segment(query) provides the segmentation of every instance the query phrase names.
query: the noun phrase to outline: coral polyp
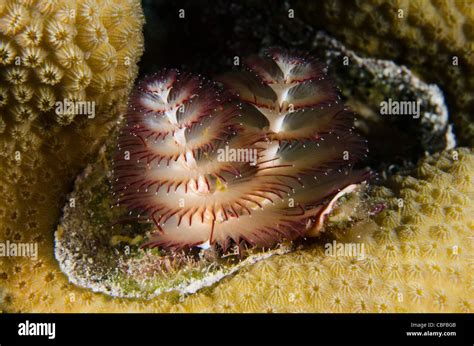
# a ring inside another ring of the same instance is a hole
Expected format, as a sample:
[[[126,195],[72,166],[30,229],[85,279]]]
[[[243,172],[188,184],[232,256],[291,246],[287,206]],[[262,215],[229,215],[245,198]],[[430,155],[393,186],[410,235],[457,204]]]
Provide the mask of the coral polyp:
[[[165,71],[143,80],[133,95],[115,158],[115,191],[118,203],[126,205],[132,214],[155,225],[155,230],[144,246],[178,249],[200,246],[218,245],[225,250],[232,244],[270,247],[283,240],[318,235],[334,200],[352,189],[353,184],[366,180],[367,170],[353,170],[354,164],[367,153],[365,141],[352,131],[353,116],[345,107],[335,88],[325,75],[321,66],[313,59],[272,48],[265,57],[255,56],[246,59],[249,70],[229,73],[220,78],[227,89],[220,88],[209,81],[173,70]]]

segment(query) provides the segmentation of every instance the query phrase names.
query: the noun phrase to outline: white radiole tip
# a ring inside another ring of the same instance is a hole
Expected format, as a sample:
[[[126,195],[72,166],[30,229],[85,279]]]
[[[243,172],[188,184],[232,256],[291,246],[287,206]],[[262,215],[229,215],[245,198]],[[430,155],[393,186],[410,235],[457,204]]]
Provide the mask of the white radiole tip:
[[[210,242],[208,239],[207,241],[199,245],[196,245],[200,248],[206,250],[210,248],[211,246],[210,247]]]

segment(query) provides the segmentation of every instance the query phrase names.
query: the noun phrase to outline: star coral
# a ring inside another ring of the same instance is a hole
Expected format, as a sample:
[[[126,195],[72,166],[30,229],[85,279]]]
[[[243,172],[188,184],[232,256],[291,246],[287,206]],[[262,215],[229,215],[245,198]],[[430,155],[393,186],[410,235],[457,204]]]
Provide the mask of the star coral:
[[[358,221],[349,226],[340,226],[330,218],[328,227],[338,242],[364,242],[366,256],[360,260],[351,257],[326,255],[323,244],[326,240],[305,249],[270,258],[243,269],[233,277],[223,280],[212,288],[180,299],[167,293],[148,301],[112,298],[80,288],[69,283],[66,277],[58,270],[56,262],[50,261],[46,252],[41,252],[37,262],[17,258],[12,265],[0,267],[0,279],[3,287],[1,305],[5,311],[88,312],[269,312],[301,311],[338,312],[440,312],[473,312],[472,266],[473,195],[474,154],[471,149],[459,148],[427,157],[409,174],[398,175],[391,179],[391,187],[374,187],[369,193],[369,205],[377,206],[384,204],[390,215],[394,211],[401,214],[390,241],[376,239],[375,233],[384,229],[383,218],[367,215],[367,205],[363,204]],[[451,207],[458,211],[458,220],[452,224],[445,224],[420,210],[422,203],[410,198],[400,206],[401,190],[413,189],[417,196],[422,196],[425,204],[439,204],[442,212],[451,213]],[[449,188],[454,192],[449,203],[440,201],[432,196],[434,187],[431,181],[442,172],[448,177],[438,188]],[[42,247],[52,248],[52,241],[48,238],[38,240]],[[339,208],[353,209],[351,201],[346,201]],[[437,237],[444,233],[448,229],[448,237]],[[404,209],[409,201],[412,207]],[[417,221],[420,215],[424,221]],[[336,208],[334,217],[339,214]]]
[[[342,241],[354,239],[369,230],[365,243],[370,254],[362,262],[325,256],[319,244],[315,247],[261,262],[210,290],[190,296],[181,300],[165,295],[148,302],[138,300],[114,299],[76,287],[68,282],[52,257],[53,247],[50,232],[19,232],[21,228],[49,230],[57,218],[57,212],[43,205],[51,196],[29,189],[37,180],[31,169],[41,171],[39,184],[48,186],[43,190],[57,197],[64,194],[65,189],[51,183],[64,174],[75,174],[64,161],[49,161],[38,168],[37,158],[20,167],[11,165],[1,187],[5,205],[16,205],[21,200],[24,205],[17,210],[1,207],[0,214],[2,221],[8,221],[2,231],[13,239],[38,242],[40,248],[39,259],[35,262],[23,258],[0,259],[0,309],[7,311],[89,311],[93,312],[168,311],[357,311],[447,311],[473,312],[472,269],[472,192],[473,150],[457,148],[425,159],[411,175],[401,174],[392,180],[392,189],[385,187],[374,188],[370,195],[377,203],[377,209],[387,208],[388,223],[381,215],[341,230],[338,239]],[[63,137],[48,139],[46,158],[58,149],[65,146],[76,149],[74,156],[100,132],[94,127],[86,130],[81,141],[63,142],[73,131],[65,133]],[[28,129],[16,126],[12,130],[12,137],[19,138],[28,133]],[[14,117],[28,117],[30,113],[25,106],[14,109]],[[0,104],[6,103],[10,91],[4,88],[0,90]],[[9,184],[18,183],[19,190],[5,190],[7,178]],[[0,118],[0,132],[7,130],[6,122]],[[19,90],[18,97],[28,97],[29,90]],[[23,72],[14,71],[20,79],[28,77]],[[269,291],[275,288],[277,291],[268,302]],[[20,222],[25,215],[31,218],[27,224]],[[356,286],[352,289],[346,289],[348,280]],[[0,5],[0,14],[4,9],[3,1]],[[56,207],[62,206],[64,201],[59,201]],[[43,169],[58,166],[57,170]],[[374,236],[388,234],[388,238]],[[70,157],[66,163],[75,162]],[[445,225],[443,217],[450,222]],[[29,138],[33,142],[39,139]]]
[[[227,100],[226,94],[220,95],[210,86],[196,78],[171,70],[145,80],[134,94],[115,160],[116,188],[118,202],[139,213],[141,217],[154,222],[157,230],[145,245],[169,248],[185,248],[207,243],[227,249],[230,243],[239,244],[245,242],[253,246],[270,247],[283,240],[318,234],[324,217],[329,200],[346,187],[364,180],[366,172],[352,170],[353,165],[366,154],[365,142],[353,132],[352,124],[353,116],[345,108],[335,89],[317,62],[307,57],[272,48],[266,57],[251,56],[246,60],[251,71],[239,71],[225,75],[221,79],[242,104]]]
[[[112,0],[43,1],[39,0],[25,1],[5,0],[0,2],[0,155],[2,162],[0,181],[0,239],[18,242],[37,242],[40,260],[31,264],[31,270],[36,271],[47,266],[55,267],[52,239],[54,225],[58,220],[65,196],[74,177],[94,156],[107,137],[111,128],[125,108],[129,93],[138,71],[137,63],[143,51],[143,38],[141,30],[144,20],[139,0],[116,1]],[[28,259],[1,257],[0,262],[1,273],[7,273],[8,280],[24,282],[24,266]],[[94,118],[72,112],[56,112],[57,104],[66,100],[89,103],[94,108]],[[48,275],[58,270],[52,269],[31,278],[32,284],[43,282]],[[36,300],[48,302],[53,294],[36,294]]]

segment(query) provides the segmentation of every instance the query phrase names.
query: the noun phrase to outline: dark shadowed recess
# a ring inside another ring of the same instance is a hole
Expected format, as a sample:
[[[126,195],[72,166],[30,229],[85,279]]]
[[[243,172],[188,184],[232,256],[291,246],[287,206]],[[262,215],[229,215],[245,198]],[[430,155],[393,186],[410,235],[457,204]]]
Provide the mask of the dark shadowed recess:
[[[238,1],[228,0],[142,0],[147,23],[145,29],[146,50],[141,63],[141,73],[151,73],[162,67],[177,67],[210,76],[225,70],[232,65],[233,57],[238,56],[242,57],[257,52],[263,47],[274,44],[288,46],[278,38],[278,28],[289,23],[285,6],[289,6],[285,1],[265,0],[242,0]],[[180,18],[180,10],[184,10],[184,18]]]

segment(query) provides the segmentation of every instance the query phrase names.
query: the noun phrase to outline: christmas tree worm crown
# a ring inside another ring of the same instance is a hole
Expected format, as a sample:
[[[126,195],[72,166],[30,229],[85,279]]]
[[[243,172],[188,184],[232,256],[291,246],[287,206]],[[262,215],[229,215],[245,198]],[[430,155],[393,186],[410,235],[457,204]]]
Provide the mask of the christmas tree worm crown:
[[[335,89],[316,62],[307,58],[274,49],[265,57],[254,56],[246,60],[247,70],[230,72],[219,79],[227,87],[224,91],[211,82],[171,69],[143,80],[134,93],[115,158],[115,190],[118,201],[156,226],[156,230],[145,245],[167,248],[187,248],[204,244],[216,244],[225,249],[231,244],[244,242],[254,246],[267,247],[285,239],[293,239],[319,233],[322,219],[331,205],[331,199],[338,198],[347,187],[365,179],[367,171],[352,171],[353,164],[367,153],[365,141],[352,131],[353,116],[346,110]]]

